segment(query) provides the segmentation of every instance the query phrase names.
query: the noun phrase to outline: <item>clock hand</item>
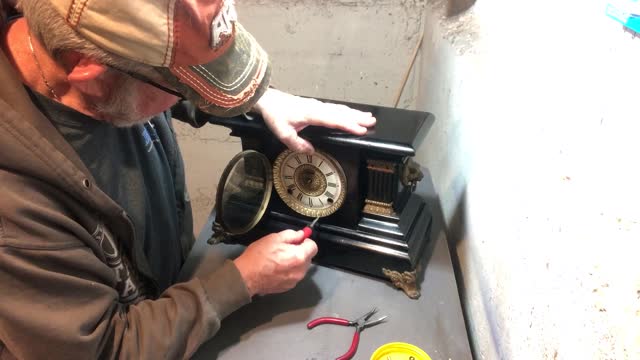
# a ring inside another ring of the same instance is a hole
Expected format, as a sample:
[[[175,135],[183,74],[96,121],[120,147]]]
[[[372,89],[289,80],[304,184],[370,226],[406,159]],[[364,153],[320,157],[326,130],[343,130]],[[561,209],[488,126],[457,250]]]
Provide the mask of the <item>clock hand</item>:
[[[313,232],[312,230],[315,225],[319,219],[319,217],[316,217],[310,224],[303,229],[304,234],[304,238],[310,238]]]

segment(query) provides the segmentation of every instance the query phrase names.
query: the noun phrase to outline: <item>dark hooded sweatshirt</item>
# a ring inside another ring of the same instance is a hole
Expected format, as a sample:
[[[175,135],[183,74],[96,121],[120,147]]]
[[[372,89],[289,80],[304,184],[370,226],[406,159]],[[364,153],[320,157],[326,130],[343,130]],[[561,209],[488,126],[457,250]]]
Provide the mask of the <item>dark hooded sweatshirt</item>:
[[[142,239],[138,239],[131,217],[120,205],[104,192],[83,161],[51,122],[33,103],[5,56],[0,51],[0,359],[92,359],[96,358],[173,359],[190,357],[201,344],[217,332],[224,317],[250,301],[250,296],[235,265],[230,260],[214,272],[166,287],[158,283]],[[192,244],[192,236],[175,236],[182,262]],[[189,204],[176,196],[178,210],[184,212],[182,221],[190,223]],[[162,145],[169,150],[175,146],[175,138],[167,137]],[[175,175],[174,181],[184,183],[184,173]],[[179,163],[173,169],[182,169],[178,154]]]

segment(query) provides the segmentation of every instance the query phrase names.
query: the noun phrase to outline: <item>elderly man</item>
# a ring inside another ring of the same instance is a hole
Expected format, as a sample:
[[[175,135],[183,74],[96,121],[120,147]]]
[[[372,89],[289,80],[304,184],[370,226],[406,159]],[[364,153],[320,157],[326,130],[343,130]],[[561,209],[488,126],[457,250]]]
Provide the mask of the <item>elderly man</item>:
[[[242,255],[211,273],[202,273],[185,283],[177,283],[177,275],[193,243],[190,206],[184,181],[184,168],[171,123],[171,117],[202,126],[203,111],[218,116],[231,116],[250,111],[260,112],[273,133],[292,149],[311,153],[314,147],[296,134],[307,125],[329,126],[361,135],[376,122],[371,114],[294,96],[269,88],[270,67],[265,53],[237,21],[232,0],[23,0],[17,16],[9,17],[3,28],[3,51],[0,55],[0,275],[0,359],[161,358],[189,358],[201,344],[217,332],[224,317],[250,301],[253,295],[287,291],[303,278],[318,248],[299,231],[288,230],[256,240]]]

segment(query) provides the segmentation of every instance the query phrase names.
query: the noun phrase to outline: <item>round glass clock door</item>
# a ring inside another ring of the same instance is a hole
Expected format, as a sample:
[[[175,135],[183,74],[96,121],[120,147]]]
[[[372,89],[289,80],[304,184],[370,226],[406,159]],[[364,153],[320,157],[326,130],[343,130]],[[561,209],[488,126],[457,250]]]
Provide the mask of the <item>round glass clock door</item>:
[[[343,169],[333,157],[321,151],[317,151],[312,155],[285,150],[276,158],[273,168],[273,181],[277,192],[286,205],[298,213],[310,217],[324,217],[332,214],[340,208],[344,201],[346,193],[346,179]]]
[[[214,225],[214,235],[222,236],[223,234],[234,235],[244,234],[251,230],[261,219],[266,210],[271,194],[272,185],[271,166],[267,158],[259,152],[248,150],[236,155],[226,167],[219,182],[216,197],[216,217]]]

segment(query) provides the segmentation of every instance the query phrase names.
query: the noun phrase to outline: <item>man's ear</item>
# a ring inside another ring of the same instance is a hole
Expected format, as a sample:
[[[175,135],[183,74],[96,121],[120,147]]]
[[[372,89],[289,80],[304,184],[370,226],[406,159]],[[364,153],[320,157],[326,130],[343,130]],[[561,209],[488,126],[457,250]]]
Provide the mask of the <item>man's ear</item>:
[[[99,97],[104,95],[105,91],[105,87],[101,76],[107,71],[107,67],[88,57],[82,56],[71,68],[71,69],[66,78],[71,85],[87,95]]]

